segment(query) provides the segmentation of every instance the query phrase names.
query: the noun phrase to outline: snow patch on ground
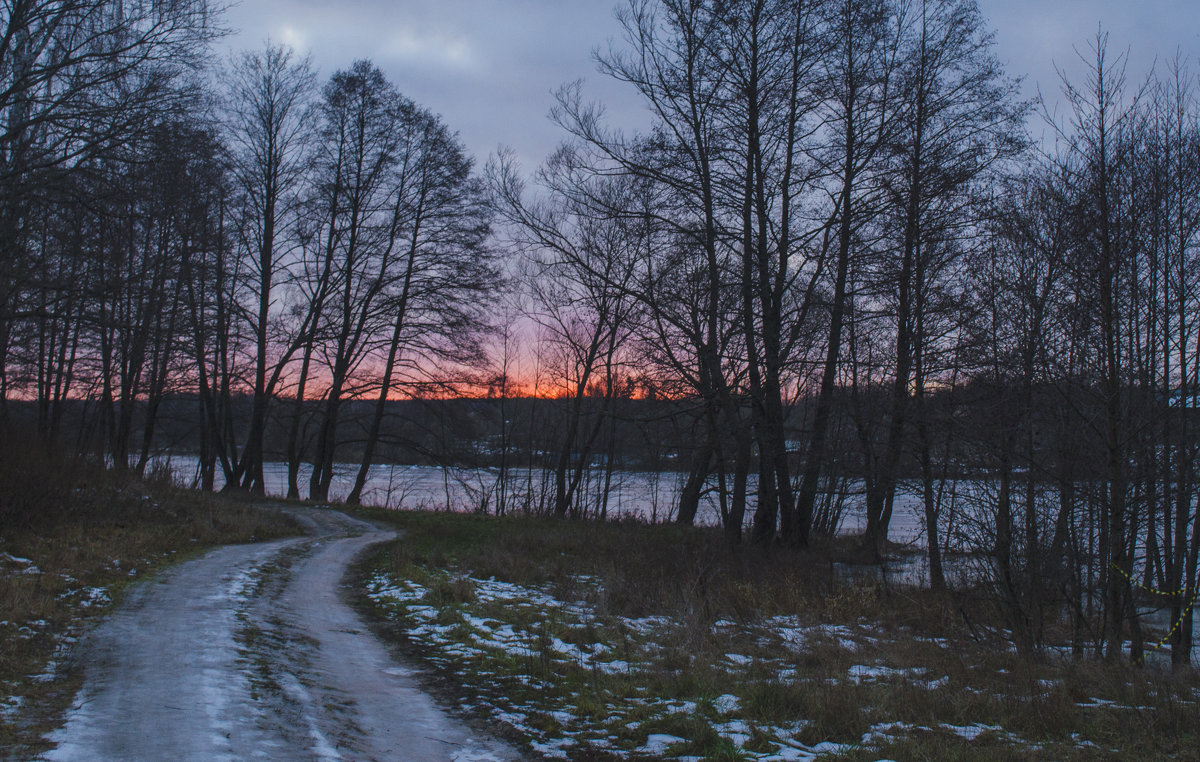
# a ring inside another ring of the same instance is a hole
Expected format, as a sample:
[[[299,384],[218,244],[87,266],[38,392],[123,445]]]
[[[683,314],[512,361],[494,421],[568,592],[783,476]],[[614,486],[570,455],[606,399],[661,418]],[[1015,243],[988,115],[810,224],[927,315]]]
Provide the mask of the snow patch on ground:
[[[943,723],[938,727],[949,731],[969,741],[973,741],[980,735],[986,732],[1004,733],[1003,728],[999,726],[987,725],[978,723],[969,725],[961,726]]]
[[[1128,710],[1138,710],[1142,711],[1155,709],[1151,706],[1144,706],[1120,704],[1114,701],[1100,698],[1093,697],[1085,702],[1077,702],[1077,706],[1083,708],[1104,708]]]
[[[11,721],[19,716],[24,705],[24,697],[14,695],[5,697],[0,704],[0,717],[7,721]]]
[[[730,694],[724,694],[713,700],[714,709],[718,712],[724,715],[731,714],[739,710],[741,702],[737,696]]]
[[[685,742],[686,739],[667,734],[650,734],[647,738],[646,743],[642,745],[638,751],[645,754],[655,756],[660,756],[672,745]]]
[[[826,624],[804,625],[796,615],[771,617],[765,620],[764,625],[790,649],[796,652],[804,651],[815,640],[827,640],[837,642],[842,649],[853,652],[858,650],[860,646],[859,639],[849,626]]]
[[[38,575],[42,573],[32,560],[25,558],[15,556],[6,552],[0,552],[0,576]]]
[[[661,616],[648,616],[646,617],[636,618],[620,617],[619,620],[626,628],[640,635],[649,635],[667,630],[676,625],[671,619]]]
[[[84,587],[77,589],[69,590],[57,596],[63,600],[74,600],[81,608],[104,607],[112,604],[112,599],[106,587]]]
[[[879,665],[872,666],[862,665],[854,665],[848,671],[848,675],[853,682],[857,684],[872,682],[876,682],[882,679],[903,679],[921,677],[927,671],[923,668],[898,669]]]
[[[905,722],[885,722],[874,725],[863,735],[862,740],[863,745],[871,745],[890,742],[917,729],[924,729]]]

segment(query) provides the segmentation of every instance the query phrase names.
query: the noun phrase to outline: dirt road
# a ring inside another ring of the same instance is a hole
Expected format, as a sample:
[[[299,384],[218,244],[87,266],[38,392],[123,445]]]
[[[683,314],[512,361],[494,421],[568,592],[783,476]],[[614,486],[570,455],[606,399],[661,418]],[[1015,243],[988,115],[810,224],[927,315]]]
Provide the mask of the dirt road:
[[[86,679],[64,726],[49,737],[57,746],[44,757],[49,760],[399,760],[405,762],[511,760],[519,757],[504,745],[474,732],[436,706],[338,594],[348,564],[367,546],[393,538],[392,533],[337,511],[294,508],[295,515],[309,527],[308,537],[251,545],[223,547],[178,566],[132,591],[120,608],[87,638],[81,654]]]

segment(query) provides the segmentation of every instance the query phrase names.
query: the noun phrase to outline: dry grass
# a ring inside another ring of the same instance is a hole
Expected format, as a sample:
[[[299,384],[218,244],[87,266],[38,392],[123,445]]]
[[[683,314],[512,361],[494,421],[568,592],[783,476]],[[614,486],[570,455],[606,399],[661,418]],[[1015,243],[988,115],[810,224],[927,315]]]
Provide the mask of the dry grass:
[[[421,513],[374,512],[372,516],[404,527],[406,535],[363,572],[417,583],[428,591],[419,604],[438,608],[438,623],[454,625],[446,654],[428,641],[409,643],[469,699],[482,700],[500,712],[560,720],[524,723],[528,737],[542,742],[569,735],[560,724],[564,707],[577,716],[574,736],[610,740],[568,749],[571,759],[646,758],[635,751],[652,732],[686,739],[664,753],[715,759],[753,758],[782,739],[806,744],[837,743],[830,755],[848,759],[1196,759],[1200,741],[1194,719],[1200,714],[1200,688],[1195,677],[1049,656],[1022,658],[1002,638],[1001,620],[985,600],[847,579],[835,569],[849,552],[836,544],[805,553],[727,548],[715,532],[690,528]],[[476,598],[471,581],[492,578],[542,590],[560,601],[574,601],[595,616],[573,622],[568,611],[519,608]],[[603,643],[615,657],[639,665],[627,674],[605,674],[563,661],[546,646],[552,640]],[[532,635],[528,655],[523,658],[471,647],[477,634],[468,623],[474,616],[497,620]],[[809,635],[799,648],[764,635],[777,617],[800,625]],[[619,625],[622,617],[664,617],[669,624],[643,641]],[[733,715],[706,714],[705,703],[722,694],[736,694],[740,706]],[[748,724],[750,736],[730,746],[729,719]],[[403,625],[413,626],[401,606],[385,611]],[[855,680],[863,666],[894,671]],[[736,668],[725,656],[732,652],[749,658]]]
[[[241,501],[181,491],[162,481],[146,482],[114,474],[93,463],[65,456],[11,432],[0,446],[0,554],[24,560],[0,563],[0,756],[30,754],[76,690],[78,677],[70,665],[71,646],[88,621],[119,600],[124,587],[178,558],[213,545],[256,540],[296,533],[297,528],[288,518]]]

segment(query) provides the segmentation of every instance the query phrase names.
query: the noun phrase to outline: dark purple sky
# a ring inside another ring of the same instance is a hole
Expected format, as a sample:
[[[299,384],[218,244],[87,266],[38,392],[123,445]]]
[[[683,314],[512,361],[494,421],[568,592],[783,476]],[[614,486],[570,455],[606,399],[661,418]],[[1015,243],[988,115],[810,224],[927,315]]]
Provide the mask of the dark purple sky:
[[[648,119],[629,92],[596,73],[591,52],[621,34],[612,14],[613,0],[250,0],[243,0],[229,12],[226,22],[238,32],[227,42],[234,49],[259,46],[268,38],[311,53],[322,78],[360,57],[370,58],[384,70],[403,93],[440,114],[459,133],[480,163],[501,144],[513,147],[527,169],[541,161],[563,135],[547,118],[553,90],[563,83],[585,77],[587,94],[606,104],[611,123],[637,128]],[[1129,50],[1130,81],[1141,81],[1155,58],[1166,62],[1180,49],[1200,70],[1200,11],[1195,0],[978,0],[996,35],[997,53],[1012,75],[1025,75],[1027,95],[1036,95],[1038,85],[1052,101],[1059,92],[1055,64],[1072,74],[1081,70],[1073,45],[1084,51],[1102,22],[1115,51]]]

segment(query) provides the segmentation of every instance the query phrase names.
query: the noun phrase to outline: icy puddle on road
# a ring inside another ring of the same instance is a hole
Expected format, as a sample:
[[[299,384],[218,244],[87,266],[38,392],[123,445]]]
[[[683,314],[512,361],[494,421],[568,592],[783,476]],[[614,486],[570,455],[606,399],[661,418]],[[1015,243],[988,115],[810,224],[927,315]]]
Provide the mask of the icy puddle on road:
[[[290,509],[310,529],[307,537],[250,545],[222,547],[134,588],[120,608],[84,640],[79,657],[86,678],[63,727],[48,736],[55,747],[43,757],[48,760],[233,760],[256,759],[321,760],[384,760],[481,762],[518,759],[511,748],[473,731],[438,707],[341,599],[338,590],[347,566],[367,546],[390,539],[395,535],[333,510]]]

